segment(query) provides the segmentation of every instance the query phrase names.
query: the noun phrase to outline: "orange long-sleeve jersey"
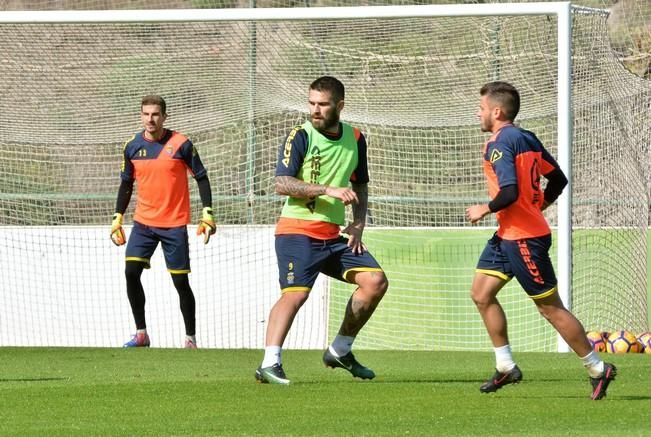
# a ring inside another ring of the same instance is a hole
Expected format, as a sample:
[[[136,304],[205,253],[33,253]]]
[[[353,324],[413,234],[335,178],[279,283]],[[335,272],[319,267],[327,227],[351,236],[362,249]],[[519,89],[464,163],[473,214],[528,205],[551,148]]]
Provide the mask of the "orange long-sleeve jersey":
[[[540,177],[560,168],[557,163],[533,133],[509,124],[494,133],[484,146],[483,153],[483,168],[487,179],[489,195],[491,199],[495,198],[500,189],[510,185],[517,184],[518,194],[517,200],[507,207],[497,212],[496,216],[499,226],[497,235],[506,240],[515,240],[546,235],[551,232],[548,224],[541,211],[544,200],[544,195],[540,183]]]

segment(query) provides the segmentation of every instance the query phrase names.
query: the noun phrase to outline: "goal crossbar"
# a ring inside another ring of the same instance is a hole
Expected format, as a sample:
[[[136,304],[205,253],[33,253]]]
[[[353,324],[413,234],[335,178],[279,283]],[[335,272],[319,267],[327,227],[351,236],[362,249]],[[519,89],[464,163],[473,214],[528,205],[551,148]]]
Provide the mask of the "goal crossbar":
[[[462,16],[557,15],[569,14],[571,2],[534,2],[530,3],[480,4],[433,5],[383,6],[328,7],[310,8],[244,8],[222,9],[177,9],[155,10],[92,10],[64,11],[0,11],[0,23],[28,23],[39,24],[145,22],[180,22],[293,20],[348,19],[365,18],[369,19]]]

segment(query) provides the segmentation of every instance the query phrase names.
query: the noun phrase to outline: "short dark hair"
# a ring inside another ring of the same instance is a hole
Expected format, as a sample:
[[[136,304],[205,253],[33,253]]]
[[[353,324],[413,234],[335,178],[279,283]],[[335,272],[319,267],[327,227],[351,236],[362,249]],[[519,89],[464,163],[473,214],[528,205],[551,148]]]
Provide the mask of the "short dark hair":
[[[488,82],[481,88],[480,93],[481,96],[486,96],[500,106],[504,113],[506,118],[510,121],[514,121],[520,109],[520,96],[518,90],[512,85],[506,82],[500,81]]]
[[[337,103],[345,98],[345,89],[343,83],[337,79],[331,76],[322,76],[312,82],[309,89],[323,92],[325,91],[330,93],[335,103]]]
[[[162,96],[156,95],[147,95],[142,98],[141,104],[141,108],[146,105],[158,105],[161,109],[162,114],[166,116],[166,103]]]

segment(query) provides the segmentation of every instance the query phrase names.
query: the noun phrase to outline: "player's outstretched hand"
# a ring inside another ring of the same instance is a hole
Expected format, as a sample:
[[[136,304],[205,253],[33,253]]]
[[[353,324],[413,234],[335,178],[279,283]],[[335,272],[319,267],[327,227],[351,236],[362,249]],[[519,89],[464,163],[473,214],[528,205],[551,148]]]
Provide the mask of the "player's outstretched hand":
[[[203,235],[204,239],[204,244],[207,244],[209,242],[210,238],[216,231],[216,226],[214,221],[212,208],[208,207],[204,207],[202,211],[202,217],[199,222],[197,230],[197,235]]]
[[[112,222],[110,238],[115,245],[118,246],[124,245],[126,242],[126,237],[122,225],[123,219],[123,215],[119,213],[115,213],[112,218]]]

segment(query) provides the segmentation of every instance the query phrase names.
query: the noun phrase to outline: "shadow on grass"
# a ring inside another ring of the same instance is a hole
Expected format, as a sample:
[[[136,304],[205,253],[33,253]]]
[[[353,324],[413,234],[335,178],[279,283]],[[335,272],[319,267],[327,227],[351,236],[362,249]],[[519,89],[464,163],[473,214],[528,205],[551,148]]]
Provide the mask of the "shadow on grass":
[[[380,384],[384,385],[412,383],[417,384],[452,384],[475,383],[479,384],[484,382],[486,380],[480,379],[442,379],[433,377],[431,378],[412,378],[394,379],[386,380],[382,379],[364,380],[356,378],[352,379],[346,379],[330,380],[326,381],[322,380],[292,380],[292,385],[329,384],[352,384],[350,383],[376,385]]]
[[[40,378],[0,378],[0,383],[5,382],[37,382],[58,381],[65,381],[71,379],[67,377],[42,377]]]
[[[639,396],[633,395],[621,396],[613,395],[615,396],[611,396],[607,397],[607,399],[614,400],[620,400],[639,401],[646,401],[651,400],[651,396]]]
[[[537,399],[583,399],[592,402],[605,403],[619,401],[646,401],[651,400],[651,396],[632,396],[628,395],[626,396],[610,395],[598,401],[591,401],[589,394],[564,395],[554,394],[547,394],[537,395],[529,393],[525,395],[516,394],[509,392],[507,397],[513,399],[522,399],[526,400]],[[487,395],[497,396],[495,394],[491,393]]]

